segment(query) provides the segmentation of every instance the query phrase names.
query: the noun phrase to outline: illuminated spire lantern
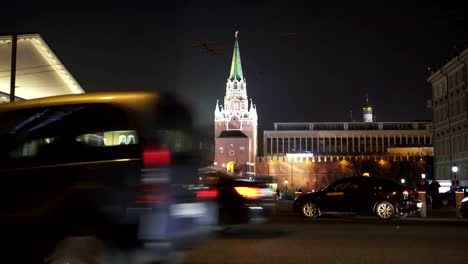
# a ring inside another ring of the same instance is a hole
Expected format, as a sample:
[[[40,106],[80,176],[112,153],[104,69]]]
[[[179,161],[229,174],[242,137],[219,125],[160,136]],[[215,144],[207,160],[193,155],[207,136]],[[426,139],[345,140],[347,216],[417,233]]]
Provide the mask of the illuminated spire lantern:
[[[241,63],[239,47],[237,39],[238,35],[238,31],[236,31],[235,34],[235,43],[232,60],[230,74],[229,78],[231,81],[236,80],[241,81],[239,80],[243,80],[243,75]]]
[[[374,120],[373,121],[372,107],[369,102],[368,96],[366,93],[366,98],[365,105],[363,107],[363,122],[373,122]]]

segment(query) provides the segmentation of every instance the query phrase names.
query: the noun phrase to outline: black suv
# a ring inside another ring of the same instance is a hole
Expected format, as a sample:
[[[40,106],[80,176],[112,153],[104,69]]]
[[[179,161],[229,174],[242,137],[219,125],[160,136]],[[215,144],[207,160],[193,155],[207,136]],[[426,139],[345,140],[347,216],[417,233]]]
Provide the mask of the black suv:
[[[143,252],[149,256],[187,248],[198,242],[199,238],[206,238],[217,221],[217,207],[213,198],[203,194],[203,186],[199,186],[197,172],[198,162],[191,114],[187,107],[170,94],[151,92],[114,92],[51,97],[0,105],[0,177],[1,181],[0,202],[0,227],[2,252],[11,254],[16,263],[67,263],[101,263],[101,257],[115,251],[127,254],[127,259],[132,263],[138,263],[138,259],[130,259],[130,252]]]
[[[440,194],[440,201],[442,206],[445,207],[455,207],[455,193],[458,192],[463,192],[465,197],[468,196],[468,187],[466,186],[459,186],[448,191]]]
[[[390,219],[395,216],[413,213],[420,210],[422,203],[416,199],[417,193],[408,188],[390,180],[382,178],[361,176],[359,177],[351,177],[339,180],[322,190],[318,192],[303,194],[296,198],[293,204],[293,209],[297,215],[312,218],[314,218],[322,214],[335,213],[375,214],[382,219]]]

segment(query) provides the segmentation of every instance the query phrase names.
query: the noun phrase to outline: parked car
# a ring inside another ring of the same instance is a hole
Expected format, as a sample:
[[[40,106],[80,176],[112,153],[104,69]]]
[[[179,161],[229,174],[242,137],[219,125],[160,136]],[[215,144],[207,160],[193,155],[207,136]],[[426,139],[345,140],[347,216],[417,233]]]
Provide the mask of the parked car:
[[[468,218],[468,197],[464,197],[466,198],[463,198],[460,204],[460,213],[463,218]]]
[[[225,226],[241,224],[258,223],[267,221],[274,213],[275,205],[275,198],[273,190],[267,186],[271,182],[271,178],[267,177],[260,177],[248,178],[228,173],[222,170],[211,168],[200,169],[200,182],[204,185],[210,186],[210,191],[216,193],[219,210],[219,223]]]
[[[417,198],[417,193],[410,189],[390,180],[381,178],[360,176],[361,177],[351,177],[339,180],[320,191],[304,194],[297,197],[293,203],[293,210],[299,216],[314,218],[323,214],[334,213],[376,214],[380,219],[390,219],[394,217],[413,213],[419,210],[422,204]]]
[[[115,249],[125,253],[138,251],[149,255],[179,251],[199,243],[201,238],[209,237],[217,223],[217,207],[214,197],[198,195],[204,189],[198,185],[197,168],[197,155],[193,137],[192,117],[187,107],[170,94],[153,92],[118,92],[61,96],[31,100],[0,105],[0,177],[2,182],[0,194],[0,223],[2,252],[14,255],[16,263],[31,263],[35,260],[45,258],[47,263],[94,263],[85,258],[106,254]],[[129,258],[130,263],[138,263]]]
[[[452,189],[444,193],[440,194],[440,198],[441,204],[443,207],[454,207],[455,205],[455,192],[463,192],[465,197],[468,196],[468,187],[466,186],[461,186]]]

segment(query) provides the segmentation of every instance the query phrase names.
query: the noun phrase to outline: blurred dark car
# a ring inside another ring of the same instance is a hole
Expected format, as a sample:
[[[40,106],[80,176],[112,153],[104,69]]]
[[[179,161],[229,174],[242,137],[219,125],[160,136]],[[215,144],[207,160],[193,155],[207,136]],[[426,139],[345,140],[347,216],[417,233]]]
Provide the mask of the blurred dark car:
[[[293,210],[299,216],[314,218],[323,214],[334,213],[376,214],[380,219],[390,219],[396,216],[407,215],[419,211],[422,204],[417,198],[417,193],[408,188],[390,180],[381,178],[359,176],[361,177],[351,177],[337,181],[329,186],[318,192],[304,194],[297,197],[293,204]]]
[[[466,198],[463,198],[460,204],[460,213],[463,218],[468,218],[468,197],[464,197]]]
[[[211,168],[199,169],[200,181],[203,185],[211,186],[210,191],[216,194],[219,207],[219,223],[224,226],[231,225],[265,222],[275,213],[275,205],[274,192],[267,184],[272,182],[270,177],[255,177],[251,179],[229,174],[221,170]]]
[[[41,259],[48,255],[47,263],[92,263],[84,256],[96,256],[115,250],[119,252],[141,251],[148,255],[180,251],[199,243],[200,238],[207,238],[211,233],[213,225],[217,224],[217,207],[214,197],[198,195],[204,189],[198,185],[198,163],[196,149],[193,138],[192,117],[187,107],[169,94],[148,92],[120,92],[59,96],[0,105],[0,176],[2,184],[0,194],[0,223],[2,252],[14,254],[16,263],[34,263],[19,258]],[[128,259],[132,264],[138,261]]]
[[[468,187],[466,186],[461,186],[452,189],[444,193],[441,193],[440,196],[440,201],[442,206],[445,207],[454,207],[455,205],[455,192],[463,192],[465,197],[468,196]]]

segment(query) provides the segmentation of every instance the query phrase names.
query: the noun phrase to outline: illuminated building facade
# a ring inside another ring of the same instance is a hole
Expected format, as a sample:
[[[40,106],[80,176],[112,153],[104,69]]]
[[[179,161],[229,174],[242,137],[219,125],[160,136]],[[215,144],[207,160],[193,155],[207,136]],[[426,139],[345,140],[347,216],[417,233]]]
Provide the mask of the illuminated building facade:
[[[220,105],[217,101],[214,113],[215,151],[214,156],[214,166],[226,168],[229,172],[237,172],[243,174],[249,174],[253,175],[255,172],[255,161],[257,154],[257,114],[256,107],[251,100],[248,99],[246,85],[246,81],[243,75],[238,41],[236,32],[234,49],[231,66],[230,74],[226,84],[226,93],[224,99],[224,105]]]
[[[363,108],[363,122],[320,122],[298,123],[274,123],[274,131],[264,131],[263,144],[264,157],[260,158],[257,164],[257,174],[270,175],[275,178],[280,186],[284,180],[287,180],[289,188],[301,188],[308,191],[320,189],[340,178],[367,173],[374,175],[390,177],[396,180],[404,173],[395,169],[399,166],[393,166],[396,162],[406,163],[413,171],[404,177],[411,177],[416,182],[418,174],[423,173],[430,174],[427,170],[427,158],[433,156],[432,122],[372,122],[368,119],[372,113],[372,109],[366,99],[366,104]]]
[[[85,92],[41,37],[37,34],[30,34],[28,35],[19,35],[17,39],[16,83],[15,87],[15,100],[24,100],[51,96],[69,94],[77,94]],[[9,102],[12,46],[12,37],[3,35],[0,39],[0,103]]]
[[[467,66],[468,62],[468,49],[467,48],[436,71],[433,71],[428,80],[432,87],[432,102],[434,133],[435,163],[435,173],[437,178],[441,181],[446,181],[453,185],[468,185],[468,113],[467,109],[468,103],[468,84],[467,80],[468,70]]]

